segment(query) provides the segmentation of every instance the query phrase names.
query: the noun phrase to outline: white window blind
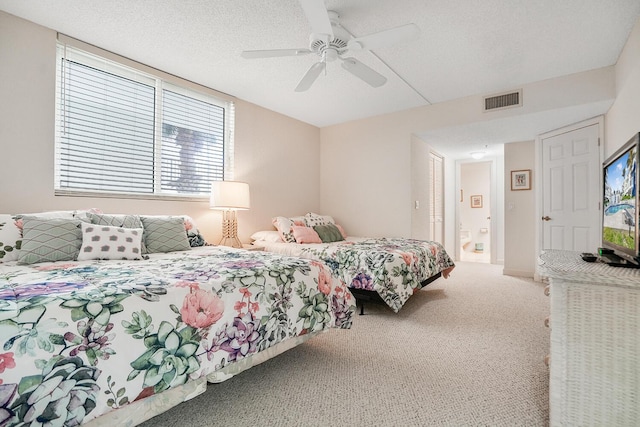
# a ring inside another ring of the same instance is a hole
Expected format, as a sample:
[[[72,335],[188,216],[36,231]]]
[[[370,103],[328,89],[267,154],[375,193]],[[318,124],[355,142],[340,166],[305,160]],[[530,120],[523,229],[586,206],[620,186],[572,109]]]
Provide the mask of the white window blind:
[[[204,194],[210,192],[210,184],[213,179],[223,180],[224,176],[224,121],[225,109],[219,106],[188,97],[165,89],[163,93],[162,158],[162,191],[176,191],[182,193]]]
[[[100,56],[60,43],[57,90],[56,175],[56,194],[108,194],[116,196],[205,197],[209,194],[211,181],[231,179],[233,104],[193,90]]]

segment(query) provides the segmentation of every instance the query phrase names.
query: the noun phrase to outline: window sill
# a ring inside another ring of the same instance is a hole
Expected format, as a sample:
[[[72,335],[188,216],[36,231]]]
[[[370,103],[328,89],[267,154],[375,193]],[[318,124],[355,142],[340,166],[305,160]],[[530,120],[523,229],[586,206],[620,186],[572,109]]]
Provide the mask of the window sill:
[[[93,191],[73,191],[56,189],[54,193],[55,196],[70,197],[81,197],[104,198],[129,199],[146,200],[178,201],[191,202],[201,202],[209,200],[209,196],[201,195],[202,196],[190,195],[164,194],[146,194],[124,193],[116,193]]]

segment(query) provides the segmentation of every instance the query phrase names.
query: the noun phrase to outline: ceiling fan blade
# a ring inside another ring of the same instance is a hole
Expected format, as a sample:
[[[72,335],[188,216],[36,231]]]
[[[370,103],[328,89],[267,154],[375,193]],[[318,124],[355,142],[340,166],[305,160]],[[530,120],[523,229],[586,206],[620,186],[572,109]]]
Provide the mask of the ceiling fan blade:
[[[308,90],[325,68],[327,64],[324,62],[318,62],[311,66],[311,67],[299,83],[295,89],[296,92],[302,92]]]
[[[388,79],[356,59],[352,57],[343,58],[342,67],[343,68],[373,87],[379,87],[385,84]]]
[[[312,51],[308,49],[274,49],[272,50],[253,50],[243,51],[240,55],[244,58],[250,59],[263,58],[277,57],[292,56],[300,56],[312,53]]]
[[[310,24],[312,29],[312,32],[318,34],[327,34],[333,37],[333,32],[328,13],[323,0],[299,0],[299,1]]]
[[[364,49],[371,50],[379,48],[391,46],[404,41],[408,41],[417,38],[420,33],[419,27],[412,23],[361,37],[351,39],[348,43],[348,48],[353,50]]]

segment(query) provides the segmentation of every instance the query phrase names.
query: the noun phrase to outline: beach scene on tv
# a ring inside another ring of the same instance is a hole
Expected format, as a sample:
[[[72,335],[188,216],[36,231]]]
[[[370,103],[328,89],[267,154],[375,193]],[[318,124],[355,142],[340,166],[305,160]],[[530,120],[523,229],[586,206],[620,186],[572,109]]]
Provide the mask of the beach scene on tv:
[[[617,159],[605,169],[604,186],[603,240],[630,249],[635,249],[636,200],[636,176],[637,170],[635,146]]]

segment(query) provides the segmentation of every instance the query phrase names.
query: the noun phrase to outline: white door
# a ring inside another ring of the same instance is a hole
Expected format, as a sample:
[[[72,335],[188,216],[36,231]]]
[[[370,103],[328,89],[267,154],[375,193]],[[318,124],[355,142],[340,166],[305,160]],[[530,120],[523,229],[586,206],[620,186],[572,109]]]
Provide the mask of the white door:
[[[542,249],[553,249],[586,252],[595,252],[600,243],[600,182],[601,168],[599,143],[600,123],[593,123],[582,127],[577,127],[565,132],[561,130],[541,137],[542,143],[542,179],[543,183],[542,230]]]

